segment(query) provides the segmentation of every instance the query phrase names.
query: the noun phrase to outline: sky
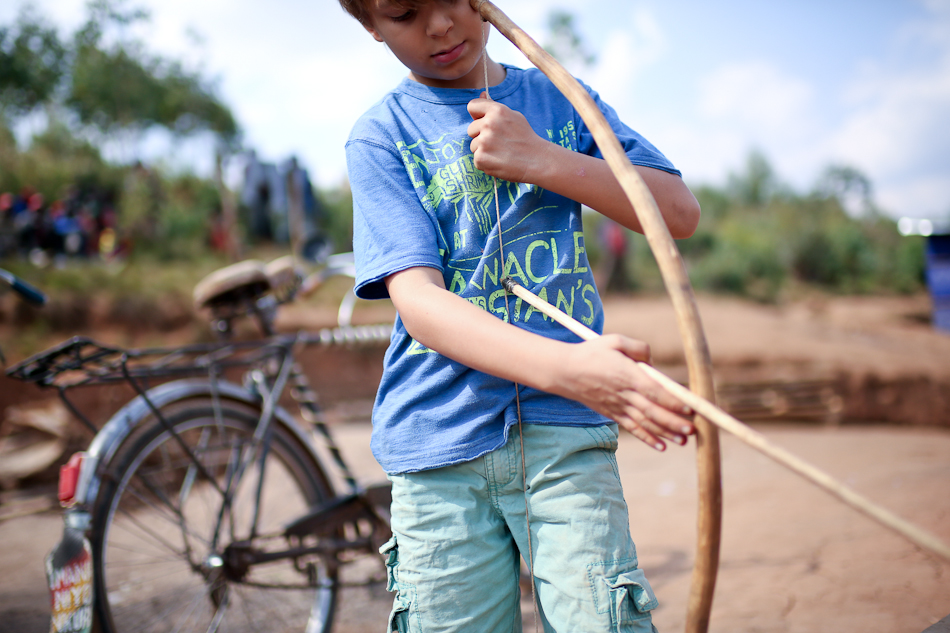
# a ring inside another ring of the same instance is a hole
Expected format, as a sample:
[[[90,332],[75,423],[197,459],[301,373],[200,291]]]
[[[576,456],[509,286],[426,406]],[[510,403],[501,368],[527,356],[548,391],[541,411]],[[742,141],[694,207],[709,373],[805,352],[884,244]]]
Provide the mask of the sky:
[[[496,4],[530,35],[543,42],[547,33],[546,17],[555,9],[570,11],[596,61],[587,67],[569,67],[617,110],[622,119],[660,148],[683,173],[687,184],[724,185],[730,173],[741,173],[751,150],[764,154],[781,180],[800,192],[808,192],[828,165],[855,166],[873,182],[875,203],[891,216],[950,218],[950,0],[554,0],[496,0]],[[182,60],[215,79],[220,97],[231,107],[243,129],[245,144],[265,160],[279,162],[295,154],[318,186],[333,187],[345,180],[344,142],[354,121],[407,73],[397,60],[332,0],[142,0],[152,19],[138,30],[150,50]],[[148,151],[169,163],[187,163],[206,169],[211,158],[206,142],[168,144],[156,137],[148,141]],[[36,8],[69,34],[83,21],[84,0],[33,0]],[[531,64],[496,31],[487,45],[494,60],[525,67]],[[21,0],[0,1],[0,24],[12,21],[23,4]]]

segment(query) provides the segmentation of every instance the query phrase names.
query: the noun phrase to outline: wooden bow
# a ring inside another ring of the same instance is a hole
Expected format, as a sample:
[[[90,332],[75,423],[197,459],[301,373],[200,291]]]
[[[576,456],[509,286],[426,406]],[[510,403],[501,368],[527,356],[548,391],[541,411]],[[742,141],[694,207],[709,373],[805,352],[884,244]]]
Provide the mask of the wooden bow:
[[[681,337],[683,341],[692,391],[709,401],[715,401],[711,360],[691,285],[682,259],[651,193],[632,165],[606,120],[586,90],[552,57],[489,0],[470,0],[471,7],[523,52],[529,60],[543,72],[574,106],[590,130],[605,159],[633,206],[658,265],[673,304]],[[708,627],[718,567],[721,530],[722,500],[719,439],[717,427],[698,415],[695,420],[697,432],[697,460],[699,499],[696,553],[688,605],[686,633],[705,633]]]

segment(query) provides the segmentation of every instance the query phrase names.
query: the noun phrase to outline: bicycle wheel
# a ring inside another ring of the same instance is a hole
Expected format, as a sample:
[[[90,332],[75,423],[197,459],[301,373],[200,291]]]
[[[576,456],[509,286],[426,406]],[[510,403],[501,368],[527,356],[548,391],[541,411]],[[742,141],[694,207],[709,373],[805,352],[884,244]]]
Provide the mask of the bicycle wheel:
[[[156,419],[143,423],[143,429],[127,440],[110,464],[111,479],[105,478],[96,502],[92,535],[95,563],[97,615],[104,633],[217,632],[320,633],[330,629],[336,598],[336,572],[318,557],[282,558],[266,564],[234,565],[231,548],[240,543],[271,551],[285,549],[288,543],[279,536],[282,526],[330,496],[330,489],[315,456],[282,425],[272,422],[265,446],[252,440],[260,411],[232,400],[219,403],[217,414],[210,399],[185,401],[162,410],[175,435]],[[231,507],[223,507],[229,479],[235,480]],[[242,462],[247,464],[241,478],[234,477]]]

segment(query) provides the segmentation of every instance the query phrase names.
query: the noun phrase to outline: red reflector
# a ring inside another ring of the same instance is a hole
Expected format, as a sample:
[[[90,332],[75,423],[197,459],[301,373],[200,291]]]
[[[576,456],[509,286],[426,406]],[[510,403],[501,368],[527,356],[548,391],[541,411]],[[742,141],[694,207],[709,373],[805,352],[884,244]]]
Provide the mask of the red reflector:
[[[65,506],[71,505],[74,501],[77,486],[82,463],[85,453],[79,452],[72,455],[68,462],[60,468],[59,484],[58,489],[58,498],[61,504]]]

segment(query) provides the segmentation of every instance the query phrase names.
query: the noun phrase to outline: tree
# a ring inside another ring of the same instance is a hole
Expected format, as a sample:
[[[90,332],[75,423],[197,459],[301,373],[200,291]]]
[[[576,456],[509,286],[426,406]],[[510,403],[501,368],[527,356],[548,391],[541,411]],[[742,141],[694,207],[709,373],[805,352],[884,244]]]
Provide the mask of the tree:
[[[548,41],[543,48],[563,65],[578,64],[585,67],[592,65],[596,60],[596,56],[588,51],[586,46],[576,27],[575,17],[572,13],[561,10],[552,10],[548,16],[548,26],[549,32]]]
[[[32,9],[24,10],[13,26],[0,25],[0,113],[10,118],[27,114],[39,106],[47,107],[50,118],[68,119],[64,114],[71,113],[80,130],[96,132],[102,140],[124,136],[134,141],[152,127],[159,126],[180,137],[207,130],[218,136],[224,151],[236,149],[239,141],[239,128],[229,108],[217,98],[213,84],[197,72],[186,69],[179,62],[148,53],[142,42],[129,35],[130,27],[149,19],[148,12],[138,8],[128,8],[124,0],[94,0],[89,4],[86,22],[69,38],[61,41],[55,29]]]
[[[238,127],[230,110],[217,99],[212,86],[197,73],[187,71],[179,63],[146,53],[140,41],[120,37],[111,47],[104,44],[106,32],[115,26],[124,32],[128,26],[148,19],[148,14],[141,10],[124,10],[120,3],[98,0],[90,5],[90,15],[83,27],[75,34],[73,48],[74,54],[66,106],[76,113],[81,123],[108,137],[122,134],[137,138],[152,126],[160,126],[177,136],[184,136],[202,130],[213,131],[226,145],[233,146],[237,143]]]
[[[30,112],[39,106],[52,100],[65,75],[67,64],[67,50],[53,27],[48,24],[29,7],[21,12],[14,26],[0,25],[0,107],[11,115],[22,115]]]
[[[821,198],[836,198],[843,208],[853,215],[871,215],[877,213],[873,200],[873,190],[872,185],[868,177],[856,168],[844,165],[832,165],[825,169],[816,186],[816,193]]]
[[[778,188],[778,183],[774,171],[765,156],[760,151],[752,150],[747,159],[745,174],[730,174],[727,188],[734,199],[742,204],[753,207],[761,207],[768,203]]]

